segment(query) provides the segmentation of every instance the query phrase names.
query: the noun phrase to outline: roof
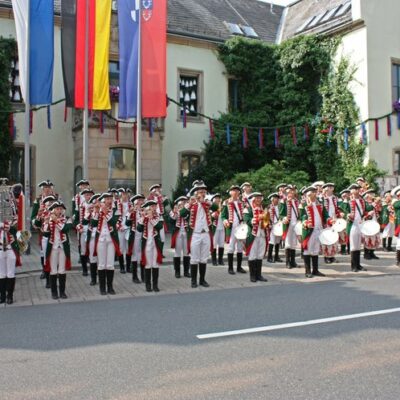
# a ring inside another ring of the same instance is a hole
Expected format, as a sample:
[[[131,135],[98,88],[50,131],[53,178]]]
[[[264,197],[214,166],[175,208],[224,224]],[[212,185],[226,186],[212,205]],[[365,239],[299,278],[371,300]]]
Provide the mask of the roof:
[[[261,40],[275,43],[283,12],[284,7],[273,5],[255,0],[168,0],[168,32],[174,34],[180,34],[184,36],[190,36],[219,41],[224,41],[232,36],[229,30],[223,22],[252,27],[258,35]]]
[[[300,34],[309,33],[321,33],[340,28],[342,26],[347,24],[352,21],[351,4],[351,0],[299,0],[290,5],[285,11],[286,15],[283,28],[282,41],[289,38]]]

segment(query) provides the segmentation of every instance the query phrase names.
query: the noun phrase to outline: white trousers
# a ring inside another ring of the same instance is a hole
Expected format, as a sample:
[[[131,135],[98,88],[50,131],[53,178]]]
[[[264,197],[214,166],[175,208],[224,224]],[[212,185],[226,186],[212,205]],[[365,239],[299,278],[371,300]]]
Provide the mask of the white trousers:
[[[0,249],[0,279],[9,278],[14,278],[15,276],[16,262],[16,256],[13,250],[9,249],[4,251]]]
[[[285,249],[296,249],[298,240],[295,231],[295,227],[296,223],[290,223],[288,226],[287,235],[285,241]]]
[[[141,260],[141,256],[142,252],[141,247],[142,237],[142,233],[137,231],[136,230],[134,241],[132,253],[132,261],[136,262],[140,262]]]
[[[85,227],[83,232],[79,234],[79,239],[80,243],[81,253],[83,256],[86,252],[86,248],[87,232],[87,228]]]
[[[95,242],[95,235],[93,234],[90,240],[89,245],[89,257],[90,263],[97,263],[97,256],[94,256]]]
[[[159,266],[157,262],[157,250],[154,238],[148,238],[146,242],[145,252],[146,258],[146,262],[145,269],[158,268],[159,268]]]
[[[66,269],[65,271],[66,257],[63,248],[59,248],[55,249],[53,248],[51,252],[50,259],[50,269],[51,267],[50,275],[65,274]]]
[[[259,236],[255,238],[250,251],[248,258],[249,261],[260,260],[264,258],[266,247],[266,238],[261,236]]]
[[[400,233],[397,238],[396,248],[396,252],[398,249],[400,252]]]
[[[210,234],[207,232],[203,233],[193,233],[191,240],[190,253],[191,251],[191,261],[190,259],[191,264],[206,264],[209,256],[210,250]]]
[[[304,255],[317,256],[319,255],[321,246],[320,244],[319,237],[322,231],[322,229],[313,229],[313,231],[311,235],[307,245],[308,249],[304,249]]]
[[[165,241],[165,233],[164,224],[162,228],[160,231],[160,239],[163,244]],[[163,223],[165,222],[163,221],[162,221]]]
[[[118,231],[119,243],[121,253],[125,256],[128,249],[128,241],[126,238],[126,232],[124,231]]]
[[[395,228],[393,223],[388,223],[384,229],[382,234],[382,238],[389,238],[394,236],[394,234]]]
[[[223,229],[216,229],[213,239],[214,245],[214,249],[220,248],[224,248],[225,238],[225,230]]]
[[[184,231],[180,231],[177,236],[176,240],[174,257],[181,257],[181,255],[186,256],[188,255],[187,240],[187,233]]]
[[[232,224],[231,234],[230,239],[228,246],[228,254],[231,254],[235,252],[235,248],[237,253],[242,253],[243,251],[243,242],[239,240],[237,240],[234,234],[235,230],[239,225],[239,223],[235,223],[237,224]]]
[[[113,243],[110,239],[110,241],[98,241],[97,251],[98,263],[98,270],[103,270],[105,269],[110,270],[114,270],[115,252],[115,248]]]
[[[41,241],[41,246],[40,255],[41,257],[45,257],[45,254],[47,246],[48,241],[48,237],[42,236]]]
[[[351,229],[349,237],[350,247],[350,251],[360,251],[361,249],[362,240],[362,236],[360,228],[360,223],[354,222]]]

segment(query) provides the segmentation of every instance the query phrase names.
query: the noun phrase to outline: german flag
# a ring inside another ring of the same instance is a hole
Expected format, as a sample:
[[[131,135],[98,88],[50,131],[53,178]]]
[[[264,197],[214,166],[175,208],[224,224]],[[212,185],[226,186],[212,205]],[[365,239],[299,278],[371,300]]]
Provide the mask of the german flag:
[[[65,91],[67,107],[84,108],[85,88],[85,61],[88,65],[88,108],[95,110],[105,110],[111,108],[109,93],[109,50],[111,19],[111,0],[73,0],[62,2],[62,35],[61,39],[62,47],[62,59]],[[85,59],[85,39],[86,31],[88,31],[88,60]],[[88,19],[88,29],[86,29],[86,23]]]

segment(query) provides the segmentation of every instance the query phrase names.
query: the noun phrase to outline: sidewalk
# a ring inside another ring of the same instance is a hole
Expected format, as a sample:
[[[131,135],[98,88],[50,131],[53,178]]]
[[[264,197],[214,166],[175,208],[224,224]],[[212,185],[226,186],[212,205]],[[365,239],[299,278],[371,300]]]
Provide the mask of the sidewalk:
[[[263,275],[268,279],[267,283],[250,283],[248,274],[237,274],[232,276],[227,273],[227,265],[215,267],[208,264],[206,279],[210,285],[208,289],[201,287],[193,290],[190,286],[190,278],[175,279],[172,263],[173,251],[167,245],[165,252],[166,257],[164,264],[161,268],[159,282],[160,294],[147,293],[143,284],[132,284],[132,274],[120,274],[118,267],[115,272],[114,289],[118,293],[114,296],[100,296],[98,284],[93,287],[89,285],[90,277],[82,277],[78,261],[78,257],[75,236],[72,241],[72,259],[74,267],[67,275],[67,284],[66,291],[69,298],[65,300],[52,300],[50,290],[45,288],[45,281],[39,279],[40,273],[40,255],[36,238],[32,238],[32,246],[31,255],[23,257],[23,268],[18,269],[15,294],[15,303],[7,307],[27,306],[68,302],[77,302],[99,300],[108,300],[122,298],[133,298],[141,296],[159,296],[163,294],[191,293],[195,291],[204,291],[246,287],[256,287],[274,284],[290,284],[294,282],[308,284],[338,279],[345,280],[363,277],[367,278],[388,275],[400,275],[400,268],[395,266],[395,253],[375,252],[382,259],[373,261],[366,261],[362,259],[362,265],[368,268],[367,272],[351,273],[349,256],[337,256],[338,263],[324,266],[323,257],[320,257],[320,270],[328,276],[319,278],[305,279],[304,274],[304,267],[288,270],[283,263],[270,264],[263,260]],[[302,260],[297,256],[296,261],[302,265]],[[244,267],[247,271],[247,263],[245,259]],[[167,243],[171,242],[168,237]]]

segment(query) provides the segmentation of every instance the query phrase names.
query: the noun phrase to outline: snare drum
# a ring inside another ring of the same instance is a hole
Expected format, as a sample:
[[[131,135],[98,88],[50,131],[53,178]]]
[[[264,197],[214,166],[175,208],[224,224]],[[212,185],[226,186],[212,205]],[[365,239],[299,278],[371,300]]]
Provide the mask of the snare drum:
[[[296,236],[302,236],[302,222],[300,221],[299,220],[296,224],[294,229]]]
[[[361,225],[360,228],[362,235],[368,237],[377,235],[380,231],[380,226],[378,222],[374,220],[366,220],[368,221],[364,221]]]
[[[283,234],[283,223],[280,221],[279,221],[273,225],[273,227],[272,231],[275,237],[281,237]]]
[[[341,218],[340,218],[336,220],[332,227],[332,229],[339,233],[340,233],[345,231],[347,226],[347,222],[345,219]]]
[[[235,236],[237,240],[241,240],[242,241],[246,240],[248,233],[249,228],[247,224],[243,222],[237,226],[234,232],[234,236]]]
[[[331,228],[325,228],[321,233],[319,237],[319,240],[322,245],[327,246],[331,246],[337,243],[339,239],[339,235],[336,231]]]

